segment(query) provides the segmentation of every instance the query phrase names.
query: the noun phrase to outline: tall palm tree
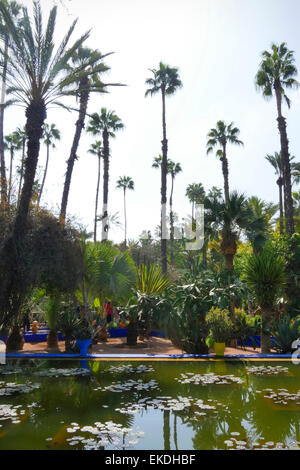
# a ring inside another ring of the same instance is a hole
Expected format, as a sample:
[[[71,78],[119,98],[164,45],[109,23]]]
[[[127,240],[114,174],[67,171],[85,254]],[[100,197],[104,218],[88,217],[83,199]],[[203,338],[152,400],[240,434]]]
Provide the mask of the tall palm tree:
[[[69,42],[77,21],[74,21],[63,40],[55,52],[54,37],[57,10],[54,6],[50,12],[45,32],[43,27],[41,6],[38,2],[34,2],[33,9],[33,21],[29,18],[28,10],[23,7],[22,27],[16,27],[9,10],[1,0],[0,10],[9,38],[7,61],[7,80],[8,86],[7,93],[13,96],[13,101],[25,107],[27,142],[27,154],[25,165],[24,182],[14,225],[11,236],[5,242],[0,253],[1,265],[1,272],[5,274],[5,279],[0,273],[0,302],[3,322],[7,322],[7,318],[16,316],[22,301],[22,297],[26,282],[26,267],[23,259],[22,240],[26,231],[28,214],[31,200],[37,165],[44,122],[46,118],[47,108],[50,103],[54,105],[62,105],[60,98],[65,95],[66,88],[78,79],[79,69],[75,70],[66,76],[63,72],[71,56],[88,37],[90,33],[85,33],[69,48]]]
[[[8,205],[9,205],[11,201],[12,181],[12,175],[13,163],[15,151],[19,150],[21,147],[21,143],[17,134],[15,132],[7,136],[5,136],[4,143],[4,148],[10,152],[10,162],[9,173],[8,194],[7,199]]]
[[[21,192],[22,185],[24,173],[25,153],[25,149],[27,138],[26,129],[25,127],[21,128],[18,127],[16,130],[16,134],[18,139],[19,140],[22,147],[21,166],[20,166],[18,171],[20,175],[18,193],[18,203],[19,203]]]
[[[221,160],[222,164],[222,169],[224,180],[224,188],[225,200],[227,204],[229,201],[229,174],[227,154],[227,144],[230,143],[236,145],[243,145],[242,141],[238,139],[240,132],[238,128],[234,127],[234,123],[232,122],[228,125],[223,121],[217,121],[216,128],[212,128],[208,134],[207,150],[207,154],[211,153],[216,146],[221,148],[217,150],[216,155]]]
[[[82,71],[75,85],[76,89],[76,96],[79,101],[79,113],[72,145],[69,158],[67,163],[67,167],[61,205],[60,218],[61,223],[65,222],[67,206],[70,188],[72,174],[75,162],[78,158],[77,153],[82,132],[85,125],[85,121],[87,113],[88,103],[91,93],[105,93],[108,86],[119,84],[104,84],[100,78],[101,74],[111,69],[103,63],[103,59],[112,53],[103,55],[97,50],[93,50],[85,47],[81,47],[76,50],[72,56],[72,66],[68,65],[66,70],[71,73],[74,67],[79,67]]]
[[[41,199],[44,187],[47,174],[49,159],[50,150],[50,146],[55,147],[54,141],[57,140],[59,141],[61,136],[59,131],[56,127],[56,125],[52,123],[51,125],[50,125],[46,123],[44,124],[43,133],[44,143],[45,143],[47,150],[46,164],[45,166],[43,178],[38,198],[37,206],[39,206]]]
[[[288,235],[292,236],[294,232],[293,205],[292,194],[291,173],[288,138],[287,137],[286,120],[282,114],[282,100],[284,98],[289,108],[291,103],[289,98],[287,97],[285,89],[298,87],[298,83],[294,77],[297,75],[297,69],[295,65],[294,53],[288,49],[286,43],[281,43],[280,45],[272,44],[270,52],[266,50],[262,53],[262,60],[256,76],[256,85],[262,91],[263,95],[266,99],[270,99],[275,93],[277,108],[277,119],[280,136],[281,146],[282,169],[286,209],[286,222]]]
[[[115,113],[114,111],[108,111],[104,106],[99,113],[92,113],[87,130],[87,131],[94,135],[102,135],[103,145],[104,172],[103,181],[103,212],[101,217],[102,223],[102,241],[108,240],[108,232],[109,228],[108,219],[108,202],[109,180],[109,159],[110,155],[109,138],[114,138],[117,131],[124,129],[124,125],[119,117]]]
[[[129,190],[134,190],[134,182],[131,177],[125,176],[124,177],[120,177],[118,181],[117,182],[117,188],[119,189],[123,189],[124,199],[124,218],[125,226],[124,224],[125,230],[125,238],[124,243],[125,241],[125,248],[127,244],[127,224],[126,205],[126,191]]]
[[[0,173],[1,195],[1,207],[4,208],[7,201],[7,183],[5,163],[4,146],[4,120],[5,102],[7,82],[8,53],[9,45],[9,31],[6,26],[5,22],[0,17],[0,34],[3,41],[3,49],[1,52],[3,57],[2,70],[1,101],[0,114]],[[2,0],[2,2],[5,6],[10,15],[12,21],[17,24],[19,18],[21,7],[17,2],[13,1]]]
[[[98,165],[96,193],[95,208],[94,230],[94,243],[96,243],[97,239],[97,233],[98,211],[98,205],[99,193],[100,181],[101,163],[101,159],[103,156],[103,149],[102,142],[100,141],[96,141],[96,142],[92,144],[88,152],[93,155],[96,155],[98,159]]]
[[[169,66],[160,62],[158,69],[150,69],[153,76],[147,79],[145,84],[149,86],[145,94],[146,98],[148,95],[152,96],[158,93],[161,93],[162,99],[162,126],[163,130],[162,151],[161,178],[161,256],[162,268],[164,273],[167,273],[167,241],[164,233],[166,224],[167,183],[168,161],[167,163],[168,144],[166,126],[166,96],[172,96],[178,89],[182,87],[182,83],[179,77],[178,68]]]
[[[205,196],[205,190],[202,184],[193,183],[193,184],[188,185],[187,189],[186,190],[186,196],[192,204],[192,220],[194,220],[195,204],[200,204],[204,202]]]

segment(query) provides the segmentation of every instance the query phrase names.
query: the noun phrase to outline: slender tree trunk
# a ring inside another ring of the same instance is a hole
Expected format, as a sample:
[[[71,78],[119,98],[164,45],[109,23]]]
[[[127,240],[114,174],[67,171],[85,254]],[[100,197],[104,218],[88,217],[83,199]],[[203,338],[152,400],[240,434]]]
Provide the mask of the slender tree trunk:
[[[162,270],[165,275],[167,272],[167,244],[166,215],[167,193],[167,162],[168,144],[166,132],[166,118],[165,95],[165,88],[166,87],[162,86],[162,117],[163,133],[162,148],[162,152],[161,177],[161,241],[161,256]]]
[[[100,177],[101,159],[101,155],[99,152],[98,157],[98,175],[96,192],[95,211],[94,230],[94,241],[96,244],[97,240],[97,223],[98,205],[99,191],[100,181]]]
[[[108,130],[106,127],[103,131],[103,152],[104,164],[103,187],[103,202],[102,225],[102,241],[106,241],[108,238],[108,232],[109,228],[108,221],[108,201],[109,179],[109,135]]]
[[[282,177],[280,177],[277,182],[279,189],[279,200],[280,218],[280,234],[283,234],[283,216],[284,218],[283,209],[283,196],[282,191],[283,181]]]
[[[223,155],[221,160],[222,162],[222,169],[224,180],[224,191],[225,201],[227,205],[229,202],[230,197],[229,194],[229,177],[228,162],[226,154],[226,144],[224,144],[223,147]]]
[[[0,176],[1,182],[0,180],[1,186],[1,205],[2,209],[5,209],[7,202],[7,183],[5,163],[4,146],[4,105],[6,93],[7,66],[8,44],[8,37],[5,38],[3,67],[2,78],[1,103],[0,112]]]
[[[280,134],[282,167],[284,188],[284,194],[286,218],[286,226],[288,235],[291,236],[294,234],[294,213],[292,193],[291,175],[291,171],[289,149],[289,145],[287,136],[286,125],[286,119],[282,115],[281,104],[282,106],[281,86],[280,82],[276,82],[274,86],[276,97],[278,117],[277,116],[278,128]]]
[[[21,192],[22,187],[23,175],[24,170],[25,154],[25,148],[26,140],[27,139],[23,138],[22,147],[22,157],[20,173],[20,177],[18,193],[18,204],[19,204]]]
[[[271,349],[270,330],[270,326],[272,319],[272,309],[269,307],[265,307],[263,308],[262,309],[262,314],[261,335],[261,352],[264,354],[269,353]]]
[[[73,170],[75,161],[78,158],[77,153],[82,132],[85,122],[89,97],[89,93],[86,89],[88,82],[88,77],[83,77],[80,82],[79,91],[81,88],[80,95],[80,102],[79,117],[76,123],[76,129],[71,150],[67,165],[67,169],[64,186],[61,205],[60,218],[60,222],[65,225],[66,214],[69,194],[72,175]]]
[[[9,177],[8,194],[8,205],[10,205],[11,194],[12,188],[12,171],[14,155],[14,150],[12,145],[11,143],[10,154],[10,162]]]
[[[37,207],[39,207],[43,191],[45,183],[48,168],[49,158],[49,150],[50,144],[51,143],[47,142],[47,152],[46,163],[43,177],[42,184],[40,190],[39,196],[38,198]]]
[[[125,248],[127,245],[127,221],[126,204],[126,189],[124,186],[124,214],[125,230]]]
[[[171,175],[172,179],[171,178],[172,183],[171,185],[170,204],[170,248],[171,246],[170,254],[170,258],[171,264],[174,264],[174,223],[173,204],[173,199],[174,181],[174,177],[175,176]]]
[[[176,450],[178,450],[178,442],[177,425],[177,416],[175,413],[174,418],[174,423],[173,427],[174,433],[174,445]]]
[[[43,131],[43,126],[46,116],[46,107],[44,101],[33,102],[26,108],[26,131],[28,139],[27,148],[27,157],[25,163],[25,167],[24,182],[19,205],[12,234],[6,241],[0,253],[1,266],[0,273],[0,323],[6,323],[11,318],[17,316],[22,296],[27,287],[26,264],[23,257],[24,253],[23,243],[25,234],[27,229],[27,222],[30,205],[32,198],[32,193],[38,160],[40,147],[40,141]],[[1,276],[1,271],[6,274]]]

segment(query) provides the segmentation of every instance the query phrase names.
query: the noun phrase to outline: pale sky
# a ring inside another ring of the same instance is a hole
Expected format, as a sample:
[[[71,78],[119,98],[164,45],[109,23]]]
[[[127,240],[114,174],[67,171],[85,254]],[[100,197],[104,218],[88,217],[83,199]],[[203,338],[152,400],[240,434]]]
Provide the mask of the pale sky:
[[[111,88],[108,95],[92,95],[87,112],[99,112],[103,106],[115,111],[126,127],[111,143],[111,156],[109,198],[109,213],[118,213],[123,223],[123,193],[115,189],[118,176],[131,176],[135,183],[135,191],[128,192],[127,202],[128,218],[128,238],[137,238],[145,228],[153,231],[160,221],[160,172],[151,168],[153,159],[161,153],[162,128],[161,123],[161,97],[145,98],[145,79],[152,75],[148,68],[157,68],[160,61],[178,67],[183,88],[167,100],[167,131],[169,143],[169,158],[182,164],[183,171],[175,180],[174,209],[181,219],[191,210],[185,192],[188,184],[201,182],[207,190],[214,185],[223,188],[221,164],[213,154],[206,156],[206,135],[218,120],[233,121],[241,131],[240,137],[246,147],[228,147],[230,190],[235,190],[278,203],[278,193],[274,171],[264,157],[281,149],[277,128],[275,98],[267,103],[255,89],[254,80],[260,61],[261,52],[273,42],[287,42],[289,48],[295,51],[296,61],[300,69],[299,0],[63,0],[65,6],[59,4],[57,27],[57,37],[61,38],[73,20],[78,16],[79,20],[73,36],[74,41],[83,31],[93,28],[86,46],[99,49],[103,54],[112,51],[116,53],[105,60],[112,70],[102,77],[104,81],[125,83],[127,87]],[[95,139],[89,135],[83,134],[78,152],[79,160],[75,162],[67,214],[77,216],[89,230],[93,231],[93,224],[97,171],[97,158],[86,152]],[[50,156],[49,170],[43,200],[51,208],[58,209],[61,201],[66,165],[72,143],[77,115],[60,109],[50,109],[47,122],[56,124],[62,134],[62,139]],[[291,153],[299,162],[300,132],[300,91],[288,93],[292,100],[292,109],[283,108],[287,121]],[[5,135],[25,124],[24,109],[12,108],[7,112],[5,120]],[[114,229],[110,235],[117,242],[123,240],[123,231]],[[39,164],[43,169],[47,150],[42,145]],[[41,0],[42,9],[48,13],[52,0]],[[32,1],[24,0],[23,4],[31,7]],[[100,209],[102,205],[102,189],[99,199]]]

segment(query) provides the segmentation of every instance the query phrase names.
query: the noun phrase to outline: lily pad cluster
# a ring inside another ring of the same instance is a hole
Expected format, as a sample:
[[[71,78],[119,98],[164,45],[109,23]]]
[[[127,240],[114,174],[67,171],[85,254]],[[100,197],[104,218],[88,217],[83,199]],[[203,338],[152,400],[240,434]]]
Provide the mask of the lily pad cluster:
[[[299,449],[300,442],[292,442],[288,444],[280,442],[266,441],[263,437],[259,437],[256,441],[245,439],[241,439],[241,437],[233,437],[236,436],[240,436],[240,433],[236,432],[232,432],[229,439],[224,441],[224,444],[227,449],[234,450],[284,450]]]
[[[11,421],[12,424],[18,424],[21,422],[20,419],[20,415],[24,415],[26,410],[22,410],[22,405],[15,405],[15,406],[8,404],[2,404],[4,405],[0,405],[0,421]],[[2,426],[2,424],[0,424],[0,429]]]
[[[36,389],[40,388],[40,384],[27,382],[26,384],[19,384],[12,382],[10,383],[0,382],[0,396],[8,396],[16,394],[24,394],[29,393]]]
[[[143,382],[142,378],[137,380],[130,379],[125,382],[113,382],[112,384],[105,387],[98,387],[93,390],[98,391],[108,391],[116,393],[121,393],[124,391],[129,391],[134,389],[136,391],[147,391],[160,389],[157,381],[153,379],[148,382]]]
[[[24,370],[20,367],[3,366],[1,367],[0,365],[0,375],[6,375],[19,374],[24,372]]]
[[[108,370],[109,372],[114,373],[132,373],[137,374],[153,372],[155,371],[153,367],[150,365],[151,366],[146,365],[142,365],[142,364],[135,367],[129,364],[122,364],[124,365],[116,366],[111,366]]]
[[[40,371],[36,371],[33,375],[44,377],[70,377],[88,375],[90,374],[90,371],[86,369],[82,368],[75,368],[61,369],[52,368],[48,369],[44,369]]]
[[[180,378],[176,378],[177,381],[182,384],[210,385],[212,384],[223,385],[227,385],[235,383],[242,384],[243,380],[239,377],[232,375],[217,375],[213,373],[203,374],[185,373],[187,374],[181,374]]]
[[[265,389],[263,390],[264,396],[264,398],[268,399],[273,400],[274,403],[282,405],[287,405],[293,403],[300,406],[300,389],[299,391],[295,393],[291,393],[286,389],[277,389],[279,390],[275,391],[272,389]]]
[[[78,423],[73,423],[67,428],[67,432],[72,436],[66,439],[67,444],[72,447],[76,446],[85,450],[99,450],[109,446],[113,447],[115,449],[127,449],[131,448],[138,443],[139,439],[144,436],[144,432],[139,430],[134,431],[130,428],[125,427],[112,421],[108,421],[104,423],[95,422],[93,426],[85,426],[81,427]],[[48,441],[52,440],[50,437]]]
[[[259,375],[257,376],[271,375],[288,374],[290,370],[286,367],[280,366],[252,366],[250,367],[246,367],[246,370],[248,374]]]
[[[153,398],[149,397],[140,399],[138,402],[132,403],[120,403],[124,406],[121,408],[116,408],[116,412],[117,411],[123,414],[134,414],[149,409],[157,409],[163,411],[180,411],[187,410],[192,408],[194,416],[203,416],[207,415],[207,412],[215,411],[217,407],[222,405],[219,403],[211,404],[212,400],[207,400],[211,403],[209,404],[200,399],[196,399],[192,397],[186,397],[178,396],[178,398],[166,397],[159,397]]]

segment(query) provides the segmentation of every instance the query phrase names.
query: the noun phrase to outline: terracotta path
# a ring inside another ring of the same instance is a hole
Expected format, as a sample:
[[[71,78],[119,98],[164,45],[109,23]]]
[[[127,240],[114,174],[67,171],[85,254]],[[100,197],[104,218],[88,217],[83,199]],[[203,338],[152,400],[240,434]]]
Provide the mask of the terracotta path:
[[[175,347],[169,340],[155,337],[151,337],[146,343],[142,343],[139,341],[137,347],[130,347],[126,346],[126,338],[109,338],[108,343],[100,343],[92,346],[91,354],[168,354],[184,354],[185,352],[180,349]],[[45,354],[49,353],[51,354],[59,352],[64,352],[65,348],[64,342],[62,341],[58,343],[58,348],[52,349],[47,348],[47,344],[45,342],[41,343],[25,343],[22,351],[17,351],[24,353],[41,353]],[[250,346],[244,349],[240,348],[226,348],[225,354],[233,355],[244,354],[242,355],[258,354],[260,353],[260,349],[253,350]],[[213,353],[213,349],[209,352]]]

